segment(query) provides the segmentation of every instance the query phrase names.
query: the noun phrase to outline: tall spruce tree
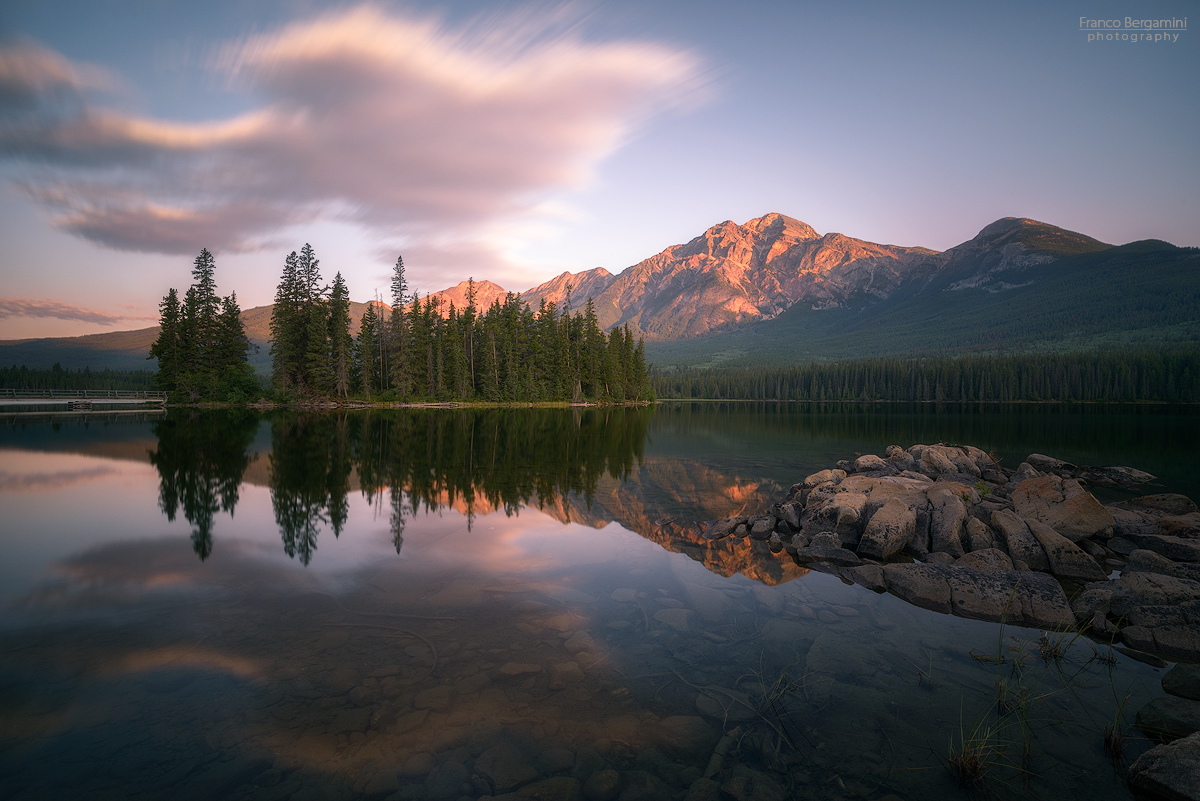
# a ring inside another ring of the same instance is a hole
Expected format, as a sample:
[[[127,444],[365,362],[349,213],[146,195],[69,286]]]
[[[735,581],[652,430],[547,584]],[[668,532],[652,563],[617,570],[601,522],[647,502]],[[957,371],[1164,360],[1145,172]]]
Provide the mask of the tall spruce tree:
[[[331,289],[329,302],[328,329],[329,349],[334,393],[341,398],[349,395],[352,357],[352,342],[350,332],[350,308],[349,293],[342,275],[338,271]]]
[[[390,354],[389,371],[392,385],[401,398],[407,398],[412,392],[411,370],[409,363],[412,357],[409,324],[409,320],[405,313],[405,307],[410,301],[409,288],[405,273],[405,268],[402,256],[398,256],[393,269],[391,284],[392,307],[388,324],[388,342]],[[415,292],[411,300],[415,302]]]
[[[151,347],[147,359],[158,359],[158,369],[155,380],[157,385],[165,391],[172,392],[177,390],[183,369],[180,338],[181,318],[182,312],[176,288],[171,288],[160,304],[160,334]]]

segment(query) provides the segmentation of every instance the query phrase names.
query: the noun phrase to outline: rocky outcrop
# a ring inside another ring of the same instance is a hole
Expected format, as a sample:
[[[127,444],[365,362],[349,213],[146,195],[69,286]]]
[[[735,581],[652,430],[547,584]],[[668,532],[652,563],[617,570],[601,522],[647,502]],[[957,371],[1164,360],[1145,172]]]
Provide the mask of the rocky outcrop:
[[[1179,495],[1149,495],[1105,507],[1083,486],[1087,475],[1117,476],[1123,482],[1153,478],[1136,469],[1080,467],[1044,454],[1032,454],[1015,470],[1004,469],[981,448],[939,445],[890,446],[882,456],[867,453],[817,472],[792,486],[784,499],[761,514],[736,516],[708,524],[703,537],[711,541],[734,539],[764,540],[788,553],[799,566],[831,572],[874,589],[885,589],[919,606],[967,617],[1058,629],[1079,628],[1167,658],[1200,661],[1200,518],[1193,501]],[[1110,581],[1110,571],[1123,567],[1122,575]]]
[[[1128,780],[1131,789],[1143,797],[1166,799],[1170,801],[1200,801],[1200,732],[1168,744],[1155,747],[1142,754],[1130,767]]]

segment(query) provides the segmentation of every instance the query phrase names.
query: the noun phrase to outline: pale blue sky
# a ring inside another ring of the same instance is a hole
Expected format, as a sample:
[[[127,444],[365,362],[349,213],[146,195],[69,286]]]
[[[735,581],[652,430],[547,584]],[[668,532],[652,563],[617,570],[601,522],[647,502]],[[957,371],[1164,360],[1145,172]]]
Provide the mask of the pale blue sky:
[[[311,241],[327,278],[340,269],[357,301],[384,290],[395,254],[403,252],[412,284],[425,292],[474,276],[522,291],[561,272],[602,266],[615,272],[728,218],[740,222],[776,210],[828,231],[890,244],[950,248],[1001,216],[1029,216],[1119,244],[1147,237],[1200,246],[1200,79],[1200,32],[1180,31],[1176,42],[1087,42],[1078,18],[1182,18],[1195,8],[1188,2],[937,3],[667,2],[540,3],[88,2],[9,0],[0,6],[0,338],[76,334],[148,326],[166,289],[187,286],[192,257],[204,245],[217,254],[219,289],[237,292],[243,308],[270,303],[285,253]]]

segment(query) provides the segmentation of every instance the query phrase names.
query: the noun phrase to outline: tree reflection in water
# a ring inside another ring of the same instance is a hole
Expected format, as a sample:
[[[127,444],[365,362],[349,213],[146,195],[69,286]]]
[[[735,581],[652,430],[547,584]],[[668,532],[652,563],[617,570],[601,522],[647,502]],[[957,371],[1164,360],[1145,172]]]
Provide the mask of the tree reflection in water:
[[[214,517],[219,510],[232,513],[239,499],[239,490],[243,475],[251,460],[248,450],[260,419],[256,413],[241,410],[221,413],[188,410],[172,413],[154,425],[153,431],[159,444],[149,458],[159,474],[159,506],[171,522],[181,508],[185,519],[194,527],[191,536],[194,550],[203,561],[212,553]]]
[[[308,566],[315,553],[320,532],[327,524],[340,537],[349,513],[348,495],[356,488],[371,502],[381,503],[387,492],[391,531],[397,554],[401,551],[406,520],[418,513],[453,506],[464,513],[470,526],[478,509],[502,509],[511,516],[528,504],[542,508],[573,492],[590,507],[599,480],[605,475],[624,480],[640,462],[652,409],[644,407],[579,409],[376,410],[326,413],[288,411],[272,415],[269,489],[285,552]],[[160,504],[170,520],[181,505],[194,530],[195,551],[204,560],[212,551],[213,518],[218,510],[233,512],[258,418],[251,412],[188,412],[171,415],[156,427],[160,446],[150,458],[160,473]]]

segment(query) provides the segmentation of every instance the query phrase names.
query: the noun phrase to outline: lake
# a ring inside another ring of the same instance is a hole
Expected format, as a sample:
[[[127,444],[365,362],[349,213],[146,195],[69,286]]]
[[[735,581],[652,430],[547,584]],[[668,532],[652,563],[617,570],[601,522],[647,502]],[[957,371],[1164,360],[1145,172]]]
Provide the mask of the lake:
[[[497,796],[543,799],[926,799],[981,794],[1007,798],[1128,798],[1123,767],[1148,747],[1130,725],[1139,706],[1159,695],[1162,671],[1091,639],[944,616],[801,567],[759,545],[704,542],[698,535],[706,520],[765,509],[805,476],[857,454],[938,441],[979,445],[1015,467],[1031,451],[1089,465],[1130,465],[1158,476],[1147,492],[1181,492],[1200,500],[1200,411],[1166,406],[983,406],[673,403],[647,408],[351,411],[332,413],[173,410],[168,414],[0,416],[0,794],[7,798],[455,799]],[[1127,732],[1124,757],[1114,762],[1103,750],[1105,726]],[[975,757],[984,775],[974,790],[961,787],[953,769]]]

